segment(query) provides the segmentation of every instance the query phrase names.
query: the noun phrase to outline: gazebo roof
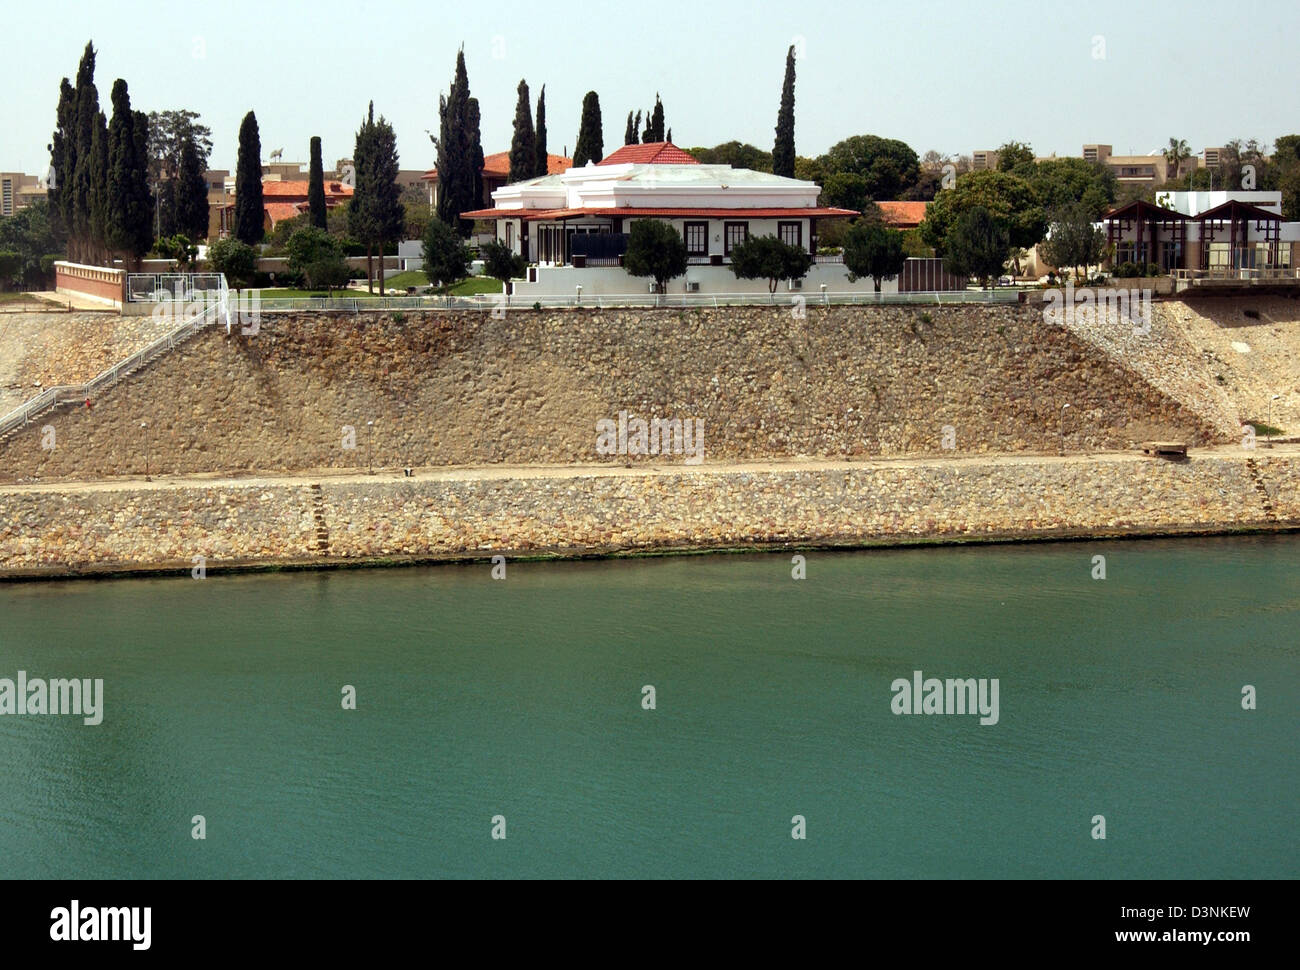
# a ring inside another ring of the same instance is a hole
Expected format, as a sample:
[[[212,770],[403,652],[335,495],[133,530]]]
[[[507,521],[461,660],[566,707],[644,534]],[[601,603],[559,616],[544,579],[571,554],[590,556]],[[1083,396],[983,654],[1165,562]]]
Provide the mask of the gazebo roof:
[[[1282,219],[1281,215],[1248,203],[1235,200],[1231,200],[1208,210],[1196,217],[1200,222],[1211,221],[1225,221],[1231,219],[1251,218],[1261,221],[1273,221],[1281,223]]]
[[[1147,219],[1158,219],[1178,221],[1185,221],[1191,217],[1176,210],[1164,208],[1142,200],[1135,200],[1120,207],[1112,210],[1104,214],[1103,219],[1107,220],[1130,219],[1134,218]]]

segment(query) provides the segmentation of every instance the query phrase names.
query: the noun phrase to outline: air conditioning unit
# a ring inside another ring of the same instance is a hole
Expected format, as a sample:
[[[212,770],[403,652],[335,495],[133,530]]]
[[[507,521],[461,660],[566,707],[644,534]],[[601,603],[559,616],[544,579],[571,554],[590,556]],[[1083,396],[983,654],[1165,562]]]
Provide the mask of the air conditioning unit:
[[[699,292],[700,284],[698,280],[686,280],[686,292],[696,293]]]
[[[791,291],[802,290],[803,286],[803,279],[792,279],[788,281],[788,289]]]

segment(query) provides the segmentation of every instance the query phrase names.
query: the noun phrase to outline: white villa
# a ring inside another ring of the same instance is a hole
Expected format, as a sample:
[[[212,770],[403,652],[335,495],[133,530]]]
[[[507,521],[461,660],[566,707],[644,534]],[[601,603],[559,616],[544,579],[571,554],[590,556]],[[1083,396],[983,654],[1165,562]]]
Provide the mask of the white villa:
[[[495,220],[497,239],[528,260],[527,279],[514,283],[515,296],[532,297],[646,293],[654,282],[630,275],[620,268],[632,220],[651,218],[670,222],[686,242],[688,272],[667,284],[669,293],[734,293],[768,291],[766,280],[737,280],[729,266],[732,247],[749,237],[771,235],[807,250],[817,260],[804,281],[787,281],[782,289],[833,293],[875,290],[870,278],[850,283],[839,256],[817,256],[818,222],[857,216],[856,210],[818,207],[818,184],[724,165],[705,165],[669,142],[625,145],[601,162],[503,186],[492,192],[493,208],[462,212],[462,218]],[[883,283],[882,292],[897,292],[898,280]]]

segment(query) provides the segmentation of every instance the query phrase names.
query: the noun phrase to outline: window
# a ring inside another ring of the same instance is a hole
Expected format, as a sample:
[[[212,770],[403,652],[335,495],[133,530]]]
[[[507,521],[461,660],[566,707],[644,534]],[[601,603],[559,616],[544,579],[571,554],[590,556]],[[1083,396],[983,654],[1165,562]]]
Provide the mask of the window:
[[[514,245],[514,225],[512,221],[505,221],[504,245],[513,251]]]
[[[729,256],[734,246],[748,239],[748,222],[725,222],[724,227],[724,255]]]
[[[708,252],[708,222],[685,222],[683,226],[684,239],[688,256],[706,256]]]
[[[783,242],[802,249],[802,225],[799,221],[778,222],[778,238]]]

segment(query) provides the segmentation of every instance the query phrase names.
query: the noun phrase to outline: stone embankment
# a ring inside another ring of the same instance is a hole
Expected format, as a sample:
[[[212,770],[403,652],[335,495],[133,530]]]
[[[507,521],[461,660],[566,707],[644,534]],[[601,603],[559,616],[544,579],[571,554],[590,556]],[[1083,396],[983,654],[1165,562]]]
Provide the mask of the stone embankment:
[[[798,318],[788,306],[705,309],[508,311],[503,320],[478,312],[377,315],[266,315],[254,336],[213,328],[106,393],[90,410],[69,408],[0,440],[0,482],[98,480],[149,471],[173,474],[292,473],[321,468],[343,471],[375,465],[417,467],[620,462],[597,453],[596,422],[619,415],[704,420],[705,463],[1011,453],[1123,450],[1147,438],[1175,439],[1197,444],[1228,440],[1230,422],[1193,401],[1194,407],[1096,343],[1044,320],[1041,306],[810,307]]]
[[[125,481],[87,485],[0,487],[0,577],[49,576],[159,569],[190,570],[201,558],[208,569],[434,560],[492,556],[566,556],[764,546],[862,546],[912,543],[1283,529],[1300,527],[1300,447],[1215,449],[1176,463],[1124,454],[1066,458],[1036,457],[744,465],[447,470],[406,478],[390,473],[308,479]]]

